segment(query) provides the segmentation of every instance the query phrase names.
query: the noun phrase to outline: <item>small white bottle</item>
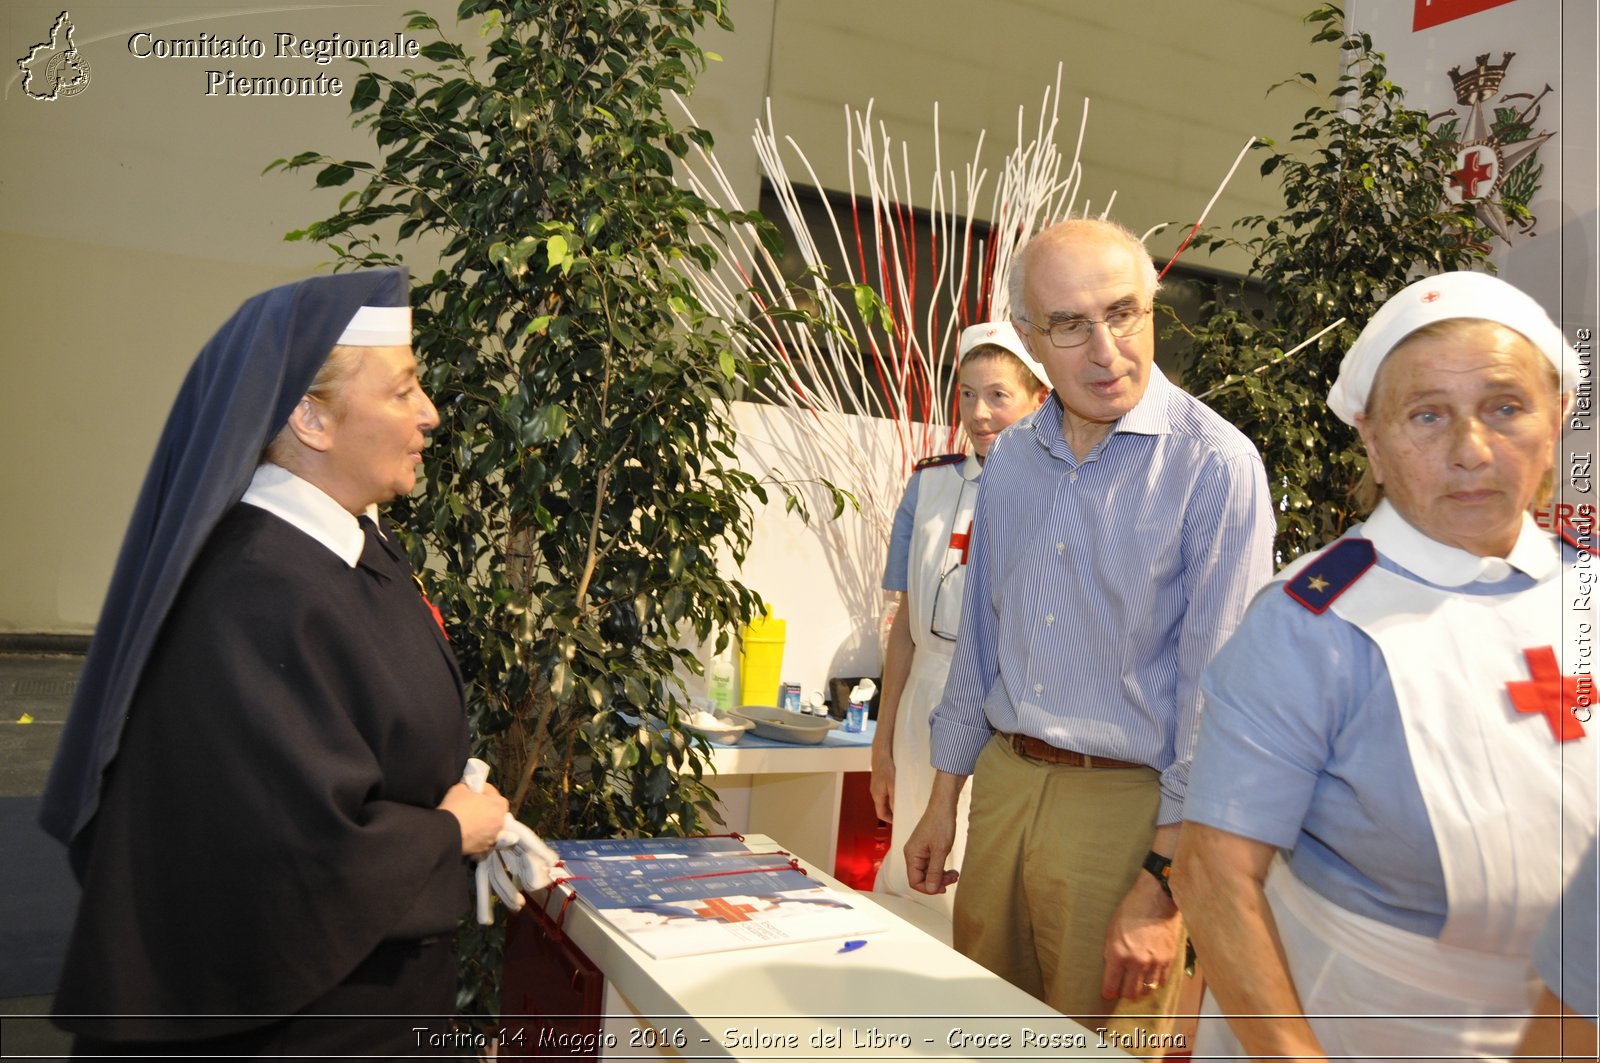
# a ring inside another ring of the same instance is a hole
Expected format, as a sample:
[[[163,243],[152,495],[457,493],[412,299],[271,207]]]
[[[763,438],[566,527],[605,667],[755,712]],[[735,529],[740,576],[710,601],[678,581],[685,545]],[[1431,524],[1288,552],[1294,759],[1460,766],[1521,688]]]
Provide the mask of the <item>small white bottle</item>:
[[[848,733],[861,733],[865,731],[870,701],[877,692],[876,684],[869,678],[863,678],[849,694],[849,703],[845,723],[842,730]]]
[[[708,697],[715,712],[726,712],[736,707],[736,673],[731,642],[729,647],[712,657],[707,668],[707,681]]]

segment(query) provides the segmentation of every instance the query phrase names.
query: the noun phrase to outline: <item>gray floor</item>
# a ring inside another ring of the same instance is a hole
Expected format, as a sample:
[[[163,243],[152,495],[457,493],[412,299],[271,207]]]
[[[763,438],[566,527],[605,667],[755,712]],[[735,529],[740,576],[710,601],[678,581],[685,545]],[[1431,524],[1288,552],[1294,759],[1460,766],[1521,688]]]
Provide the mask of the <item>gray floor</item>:
[[[83,660],[79,655],[41,653],[0,653],[0,799],[25,809],[42,790]],[[10,867],[0,868],[0,878],[14,875],[30,889],[50,888],[58,893],[50,897],[18,896],[11,889],[0,893],[0,932],[11,938],[33,934],[29,943],[49,953],[48,962],[65,943],[61,915],[70,909],[71,898],[62,896],[60,854],[28,824],[18,827],[16,817],[7,817],[0,846]],[[42,1018],[49,1010],[52,996],[35,993],[30,982],[30,995],[0,996],[0,1055],[7,1057],[55,1058],[66,1050],[70,1039]],[[41,874],[40,862],[56,864],[52,874]],[[17,982],[12,971],[4,980],[14,993]],[[13,950],[0,965],[16,963]]]

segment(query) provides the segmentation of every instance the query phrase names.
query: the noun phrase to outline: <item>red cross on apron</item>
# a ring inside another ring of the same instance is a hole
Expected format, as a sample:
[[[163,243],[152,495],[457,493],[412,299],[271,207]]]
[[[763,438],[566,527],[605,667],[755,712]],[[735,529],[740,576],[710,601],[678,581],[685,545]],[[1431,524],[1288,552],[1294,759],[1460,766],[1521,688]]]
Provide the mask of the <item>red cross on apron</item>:
[[[958,532],[952,531],[949,543],[949,549],[961,551],[961,565],[967,565],[970,546],[972,524],[970,520],[965,531]]]
[[[1522,650],[1532,679],[1525,681],[1510,681],[1506,685],[1513,704],[1518,712],[1543,714],[1550,726],[1556,741],[1563,742],[1582,737],[1586,734],[1582,725],[1570,710],[1577,706],[1592,707],[1596,698],[1593,676],[1563,676],[1552,646]]]

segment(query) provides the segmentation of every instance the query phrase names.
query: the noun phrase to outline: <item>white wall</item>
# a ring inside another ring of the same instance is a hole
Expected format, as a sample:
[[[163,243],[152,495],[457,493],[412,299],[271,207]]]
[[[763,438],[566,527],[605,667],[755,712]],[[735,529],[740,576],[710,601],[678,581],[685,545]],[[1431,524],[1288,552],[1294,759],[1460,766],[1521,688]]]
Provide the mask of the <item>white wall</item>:
[[[323,247],[283,242],[283,233],[332,212],[339,190],[313,191],[309,173],[260,175],[270,160],[313,148],[343,159],[369,157],[370,140],[348,126],[349,87],[359,72],[350,62],[141,60],[128,53],[128,36],[145,29],[162,36],[220,35],[380,37],[403,25],[403,11],[422,6],[450,19],[455,0],[385,0],[244,7],[207,0],[80,0],[69,8],[92,80],[81,94],[47,103],[26,98],[12,61],[0,68],[0,366],[9,407],[0,427],[7,518],[0,527],[0,632],[89,632],[149,455],[182,373],[211,331],[250,293],[315,271],[331,257]],[[999,154],[1012,147],[1017,106],[1034,108],[1059,59],[1068,63],[1063,97],[1094,99],[1085,164],[1092,199],[1120,190],[1118,214],[1134,226],[1193,218],[1249,131],[1283,136],[1310,98],[1291,90],[1263,100],[1265,86],[1305,67],[1331,71],[1332,53],[1309,51],[1299,0],[1221,0],[1108,4],[1086,0],[729,0],[737,32],[708,34],[703,44],[719,54],[692,102],[745,202],[754,204],[759,178],[746,136],[770,91],[779,124],[801,140],[829,183],[843,172],[842,103],[864,106],[869,97],[896,137],[925,144],[935,98],[941,101],[946,155],[965,158],[980,125]],[[207,98],[204,70],[218,67],[265,75],[328,73],[347,82],[342,98]],[[8,0],[0,8],[0,54],[13,61],[48,35],[61,3]],[[1262,209],[1248,166],[1215,218]],[[790,572],[797,545],[761,542],[759,563]],[[755,568],[746,577],[765,594],[799,599]]]

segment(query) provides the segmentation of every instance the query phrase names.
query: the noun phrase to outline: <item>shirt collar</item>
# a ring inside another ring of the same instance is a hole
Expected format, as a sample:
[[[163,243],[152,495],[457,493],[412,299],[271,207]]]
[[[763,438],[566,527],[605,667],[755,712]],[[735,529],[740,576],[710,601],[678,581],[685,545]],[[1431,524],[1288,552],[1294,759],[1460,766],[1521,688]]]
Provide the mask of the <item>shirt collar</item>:
[[[1158,367],[1152,362],[1145,391],[1138,403],[1118,420],[1113,427],[1113,433],[1129,433],[1147,435],[1162,435],[1171,433],[1169,397],[1173,387]]]
[[[1122,433],[1148,435],[1162,435],[1171,433],[1171,425],[1169,397],[1173,387],[1159,368],[1152,362],[1144,393],[1137,404],[1115,422],[1105,438]],[[1052,443],[1067,446],[1062,436],[1063,408],[1056,392],[1052,391],[1049,398],[1032,417],[1031,427],[1036,441],[1047,451],[1052,450]],[[1103,445],[1104,439],[1096,447]]]
[[[1506,558],[1484,557],[1438,542],[1412,526],[1388,501],[1383,500],[1361,528],[1361,534],[1374,543],[1381,553],[1428,582],[1441,587],[1457,587],[1476,582],[1498,582],[1508,577],[1514,568],[1536,580],[1543,580],[1557,570],[1560,557],[1550,537],[1542,532],[1528,514],[1524,513],[1517,541]]]
[[[365,545],[365,535],[356,518],[322,490],[280,466],[264,462],[257,467],[241,501],[273,514],[319,542],[352,568],[356,567]],[[377,526],[376,507],[368,507],[366,514]]]
[[[983,465],[975,451],[969,452],[959,471],[964,481],[976,481],[981,474]]]

